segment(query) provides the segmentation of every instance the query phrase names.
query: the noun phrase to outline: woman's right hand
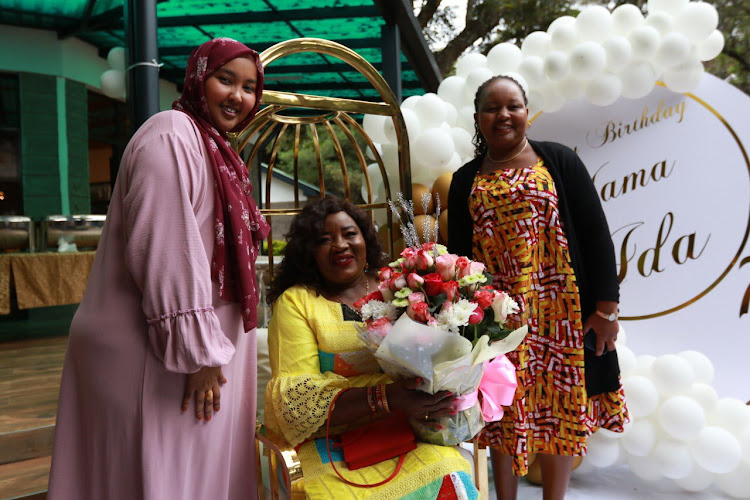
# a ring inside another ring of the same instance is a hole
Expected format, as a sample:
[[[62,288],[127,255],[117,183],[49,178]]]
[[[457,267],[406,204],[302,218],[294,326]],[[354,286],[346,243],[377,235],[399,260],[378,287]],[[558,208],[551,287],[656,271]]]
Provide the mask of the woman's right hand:
[[[186,376],[185,390],[183,395],[182,408],[182,413],[187,412],[191,398],[195,400],[195,417],[199,420],[211,421],[212,413],[218,412],[220,408],[221,392],[220,386],[224,384],[227,380],[223,375],[221,367],[203,367],[198,371]]]
[[[398,410],[413,418],[420,419],[430,419],[455,413],[455,395],[448,391],[441,391],[433,395],[417,389],[420,379],[405,379],[387,385],[386,393],[389,406],[392,410]]]

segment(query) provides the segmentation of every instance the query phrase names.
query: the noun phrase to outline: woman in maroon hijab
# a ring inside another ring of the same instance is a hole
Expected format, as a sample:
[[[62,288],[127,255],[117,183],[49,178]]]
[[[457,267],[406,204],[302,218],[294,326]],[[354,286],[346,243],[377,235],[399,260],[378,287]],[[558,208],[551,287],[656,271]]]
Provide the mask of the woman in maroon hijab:
[[[232,39],[218,38],[199,46],[189,58],[183,94],[170,110],[154,115],[136,132],[125,151],[102,236],[84,297],[72,323],[63,374],[50,481],[49,499],[244,499],[256,491],[253,441],[256,406],[256,367],[255,334],[258,294],[254,265],[261,241],[269,229],[252,198],[247,169],[226,138],[226,133],[243,129],[257,112],[263,87],[263,70],[257,53]]]

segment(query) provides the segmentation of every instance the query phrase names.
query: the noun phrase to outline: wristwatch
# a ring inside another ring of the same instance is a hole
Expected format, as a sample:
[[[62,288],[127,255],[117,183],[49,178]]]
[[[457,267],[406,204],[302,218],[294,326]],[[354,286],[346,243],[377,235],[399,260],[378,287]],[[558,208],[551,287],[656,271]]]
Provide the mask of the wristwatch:
[[[611,322],[613,322],[618,319],[618,314],[617,312],[607,313],[602,312],[598,310],[595,310],[596,314],[601,317]]]

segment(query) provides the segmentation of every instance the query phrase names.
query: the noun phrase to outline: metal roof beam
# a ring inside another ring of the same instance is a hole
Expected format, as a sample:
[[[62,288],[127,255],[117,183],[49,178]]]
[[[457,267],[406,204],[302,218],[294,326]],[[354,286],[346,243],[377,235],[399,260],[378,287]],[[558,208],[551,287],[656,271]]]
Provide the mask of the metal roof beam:
[[[324,82],[302,83],[290,82],[292,83],[282,82],[268,82],[268,86],[274,90],[285,91],[287,87],[295,92],[304,91],[327,90],[374,90],[373,85],[369,82]],[[421,88],[420,82],[416,81],[402,81],[403,88]]]
[[[267,77],[286,74],[308,74],[320,72],[320,65],[313,65],[309,64],[301,65],[292,65],[274,64],[265,68],[265,74]],[[180,68],[161,68],[160,73],[161,77],[168,79],[180,78],[184,77],[185,70]],[[358,73],[354,68],[345,63],[333,63],[325,67],[326,71],[335,72],[345,72]],[[373,66],[379,71],[382,67],[382,63],[374,63]]]
[[[381,42],[381,38],[352,38],[354,39],[333,40],[351,49],[374,48],[380,47]],[[194,45],[182,46],[160,47],[159,50],[160,57],[177,56],[189,55],[195,47]],[[249,42],[245,44],[260,53],[270,47],[277,44],[277,41],[271,42],[266,41],[264,42]]]
[[[124,12],[123,6],[119,6],[91,17],[83,20],[75,25],[67,28],[62,28],[57,30],[58,38],[63,39],[82,34],[87,32],[122,28]]]
[[[188,16],[181,16],[159,17],[158,22],[160,27],[171,27],[193,25],[201,25],[242,24],[326,19],[372,17],[379,17],[379,12],[374,5],[328,8],[317,8],[258,11]]]
[[[402,49],[406,54],[410,64],[419,76],[425,89],[429,92],[436,92],[442,78],[438,65],[423,35],[420,27],[412,10],[411,3],[406,0],[373,0],[386,22],[393,22],[397,24],[401,33]]]

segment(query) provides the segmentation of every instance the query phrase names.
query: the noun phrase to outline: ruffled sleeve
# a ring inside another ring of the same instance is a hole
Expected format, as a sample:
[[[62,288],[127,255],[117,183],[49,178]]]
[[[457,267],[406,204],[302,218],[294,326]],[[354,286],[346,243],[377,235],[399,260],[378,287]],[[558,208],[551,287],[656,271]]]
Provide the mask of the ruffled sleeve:
[[[383,374],[361,375],[347,378],[330,372],[320,373],[319,348],[315,332],[308,319],[315,313],[308,299],[310,292],[300,287],[293,287],[285,292],[275,303],[272,317],[269,327],[269,355],[273,379],[268,384],[265,395],[265,426],[274,434],[283,438],[281,445],[295,446],[312,436],[325,424],[330,404],[336,394],[345,388],[373,385],[386,380]]]
[[[192,373],[205,366],[223,366],[233,357],[235,347],[222,331],[212,305],[213,294],[209,255],[201,237],[199,220],[196,215],[198,206],[203,202],[208,185],[206,162],[195,132],[187,117],[177,112],[166,112],[158,115],[144,125],[148,130],[141,134],[129,157],[126,174],[118,180],[124,183],[123,222],[126,232],[126,263],[142,295],[142,308],[147,320],[149,341],[154,353],[164,364],[167,370],[182,373]]]

